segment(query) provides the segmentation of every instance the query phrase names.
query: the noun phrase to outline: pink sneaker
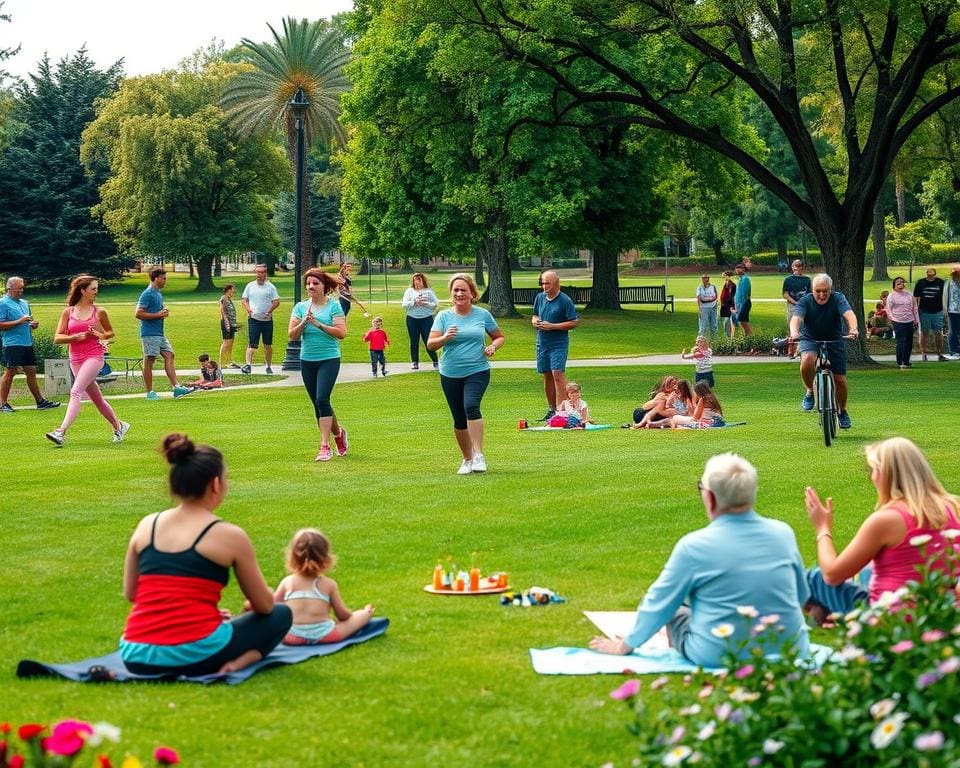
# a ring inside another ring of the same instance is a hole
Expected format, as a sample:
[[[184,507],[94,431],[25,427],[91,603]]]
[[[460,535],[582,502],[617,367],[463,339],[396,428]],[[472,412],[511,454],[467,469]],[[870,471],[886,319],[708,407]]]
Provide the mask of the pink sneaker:
[[[334,438],[337,449],[338,455],[342,457],[346,455],[348,448],[347,432],[342,426],[338,435]]]
[[[320,462],[329,461],[332,457],[332,453],[331,449],[329,445],[322,445],[314,461]]]

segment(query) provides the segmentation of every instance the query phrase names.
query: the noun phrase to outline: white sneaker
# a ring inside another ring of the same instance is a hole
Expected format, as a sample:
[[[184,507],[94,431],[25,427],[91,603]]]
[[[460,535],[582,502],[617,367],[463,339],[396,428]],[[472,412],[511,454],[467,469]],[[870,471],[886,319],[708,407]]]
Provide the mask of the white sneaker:
[[[484,455],[480,453],[475,453],[472,460],[472,472],[482,473],[487,471],[487,468]]]
[[[464,459],[457,473],[459,475],[470,475],[473,471],[473,461],[468,459]]]
[[[58,446],[62,446],[65,441],[65,435],[61,429],[56,429],[52,431],[47,433],[45,437]]]
[[[112,443],[118,443],[122,442],[125,436],[129,430],[131,425],[128,423],[120,420],[120,428],[114,431]]]

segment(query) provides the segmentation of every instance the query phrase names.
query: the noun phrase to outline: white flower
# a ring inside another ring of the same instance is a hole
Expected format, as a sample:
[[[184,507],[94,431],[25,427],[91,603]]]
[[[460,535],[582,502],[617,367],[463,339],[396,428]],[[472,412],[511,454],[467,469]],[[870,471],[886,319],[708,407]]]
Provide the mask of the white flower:
[[[679,714],[683,716],[691,716],[699,714],[701,711],[701,706],[695,703],[691,705],[680,709]]]
[[[764,740],[762,747],[764,753],[770,755],[775,754],[786,745],[783,741],[778,741],[772,738],[768,738]]]
[[[873,605],[876,608],[888,609],[899,600],[899,598],[894,591],[884,591]]]
[[[887,698],[878,701],[871,706],[869,710],[872,717],[876,720],[882,719],[888,716],[893,710],[897,706],[897,702],[893,699]]]
[[[855,661],[864,657],[865,653],[864,650],[854,645],[847,645],[836,654],[837,659],[843,662]]]
[[[714,627],[710,630],[711,634],[718,638],[726,638],[732,636],[735,630],[732,624],[728,623],[723,623]]]
[[[901,731],[905,722],[908,718],[908,714],[904,713],[897,713],[884,719],[874,728],[870,738],[872,745],[877,749],[882,749],[888,746],[897,736]]]
[[[862,626],[859,622],[855,621],[850,621],[847,627],[847,634],[846,632],[848,638],[853,638],[860,634],[862,630]]]
[[[925,545],[931,541],[933,537],[929,534],[923,534],[914,536],[909,539],[909,545],[916,547],[921,547]]]
[[[957,539],[960,535],[960,529],[948,529],[941,531],[941,536],[946,539],[951,541]]]
[[[781,618],[779,614],[769,614],[771,615],[764,616],[760,618],[760,623],[770,626],[778,623]]]
[[[677,766],[685,760],[691,755],[692,750],[689,746],[681,745],[674,748],[664,755],[661,763],[665,766]]]
[[[701,728],[696,738],[701,741],[704,741],[713,736],[716,731],[716,722],[712,720]]]
[[[856,608],[847,613],[843,618],[845,622],[851,622],[858,618],[862,612],[862,608]]]
[[[119,742],[122,730],[118,727],[106,722],[97,722],[92,725],[93,732],[88,736],[87,741],[89,745],[94,747],[98,746],[106,740],[115,743]]]
[[[746,703],[756,701],[760,696],[760,692],[751,692],[737,686],[730,694],[730,698],[734,701],[740,703]]]
[[[755,618],[759,615],[756,608],[748,605],[749,606],[737,606],[737,611],[739,615],[749,618]]]
[[[733,707],[727,702],[723,702],[715,707],[715,713],[718,719],[722,722],[726,721],[730,715]]]

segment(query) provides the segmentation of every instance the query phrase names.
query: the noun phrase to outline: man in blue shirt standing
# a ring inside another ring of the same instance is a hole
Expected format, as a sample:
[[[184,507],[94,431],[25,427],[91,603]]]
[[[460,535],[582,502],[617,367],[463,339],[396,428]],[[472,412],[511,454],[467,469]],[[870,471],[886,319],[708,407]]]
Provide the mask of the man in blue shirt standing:
[[[734,300],[735,304],[735,311],[740,324],[744,331],[744,335],[748,337],[752,335],[752,325],[750,321],[750,313],[752,306],[751,296],[752,290],[751,280],[749,274],[747,274],[748,267],[746,263],[739,263],[734,267],[738,278],[737,287]]]
[[[547,412],[542,421],[548,421],[555,414],[559,405],[565,398],[566,379],[565,370],[569,348],[569,331],[579,325],[580,321],[572,300],[560,291],[560,280],[557,272],[549,270],[541,273],[540,284],[543,290],[535,298],[533,309],[532,324],[537,329],[536,344],[537,372],[544,375],[544,390],[547,402]]]
[[[140,322],[140,332],[143,355],[143,374],[147,400],[158,400],[159,397],[153,388],[153,365],[157,356],[162,356],[164,363],[164,370],[173,390],[174,397],[178,398],[190,393],[192,389],[179,385],[174,364],[174,350],[164,335],[164,319],[169,315],[169,311],[164,305],[161,290],[167,283],[166,271],[161,267],[153,267],[147,272],[151,282],[138,299],[135,316]]]
[[[32,317],[28,302],[22,298],[24,291],[24,279],[14,276],[9,278],[6,283],[6,293],[0,301],[0,335],[3,341],[3,359],[4,371],[0,384],[0,413],[14,413],[15,409],[7,402],[14,377],[18,368],[23,370],[29,390],[35,399],[38,411],[59,407],[62,403],[45,400],[39,389],[36,374],[37,361],[33,346],[32,331],[39,327],[39,322]]]
[[[704,667],[722,666],[725,652],[751,641],[740,653],[748,654],[752,644],[761,644],[767,653],[792,643],[803,657],[810,651],[802,607],[810,597],[804,569],[794,533],[786,523],[761,517],[755,510],[757,470],[737,454],[727,453],[709,458],[697,486],[710,523],[706,527],[685,535],[675,546],[661,574],[647,592],[638,609],[635,625],[625,638],[594,637],[589,647],[603,653],[627,655],[651,638],[665,625],[669,641],[687,660]],[[751,631],[754,626],[768,627],[756,635]]]

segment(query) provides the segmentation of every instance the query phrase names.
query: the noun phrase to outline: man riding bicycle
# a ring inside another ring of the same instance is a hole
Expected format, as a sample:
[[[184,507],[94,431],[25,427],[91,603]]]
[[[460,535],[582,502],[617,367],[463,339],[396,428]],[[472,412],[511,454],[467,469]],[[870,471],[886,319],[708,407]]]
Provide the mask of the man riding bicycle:
[[[850,429],[851,421],[846,409],[848,391],[846,376],[847,352],[844,337],[843,321],[846,321],[848,336],[855,338],[859,335],[856,316],[846,297],[841,293],[833,290],[833,282],[829,275],[822,273],[812,278],[812,292],[804,296],[796,303],[794,315],[790,319],[789,336],[798,339],[801,356],[801,377],[806,390],[802,403],[803,410],[810,411],[814,408],[813,385],[818,354],[818,342],[827,341],[827,353],[835,383],[839,425],[841,429]],[[803,327],[802,336],[800,332],[801,323]]]

